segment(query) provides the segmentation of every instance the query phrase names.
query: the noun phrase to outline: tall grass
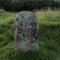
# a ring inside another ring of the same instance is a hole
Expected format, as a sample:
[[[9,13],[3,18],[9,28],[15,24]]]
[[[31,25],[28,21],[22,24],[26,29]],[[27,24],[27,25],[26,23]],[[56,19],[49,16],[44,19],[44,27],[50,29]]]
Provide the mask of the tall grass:
[[[5,11],[1,12],[0,13],[0,60],[60,60],[60,16],[59,18],[60,14],[60,11],[50,11],[46,12],[38,11],[36,14],[38,18],[39,28],[39,44],[40,48],[39,51],[33,52],[29,51],[31,52],[24,53],[26,52],[16,51],[14,48],[14,29],[16,17],[15,18],[16,14],[17,13],[3,12]]]

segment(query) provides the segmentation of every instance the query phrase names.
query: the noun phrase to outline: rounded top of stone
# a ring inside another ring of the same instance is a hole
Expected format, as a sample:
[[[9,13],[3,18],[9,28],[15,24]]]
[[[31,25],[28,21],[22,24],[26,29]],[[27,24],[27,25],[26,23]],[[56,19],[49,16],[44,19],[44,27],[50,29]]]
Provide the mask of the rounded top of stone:
[[[20,11],[22,12],[18,13],[16,17],[21,16],[19,15],[25,16],[34,15],[35,17],[35,13],[30,11]]]
[[[19,13],[18,13],[16,17],[17,21],[23,21],[28,22],[32,21],[33,22],[37,22],[37,18],[34,12],[28,11],[23,11]]]

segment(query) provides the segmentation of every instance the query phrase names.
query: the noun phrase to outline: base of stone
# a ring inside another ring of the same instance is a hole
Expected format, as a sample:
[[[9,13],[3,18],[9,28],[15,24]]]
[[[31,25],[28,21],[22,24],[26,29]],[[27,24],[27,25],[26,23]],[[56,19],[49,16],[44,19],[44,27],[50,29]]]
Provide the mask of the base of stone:
[[[38,51],[39,50],[39,46],[37,42],[30,43],[29,41],[21,41],[23,42],[16,43],[15,46],[16,49],[19,50],[26,52],[29,51]]]

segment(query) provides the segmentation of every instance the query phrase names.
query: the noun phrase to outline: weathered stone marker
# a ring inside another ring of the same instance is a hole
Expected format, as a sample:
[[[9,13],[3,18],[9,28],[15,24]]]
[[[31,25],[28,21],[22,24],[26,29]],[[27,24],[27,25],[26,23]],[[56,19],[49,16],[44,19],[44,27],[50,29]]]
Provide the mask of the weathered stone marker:
[[[15,48],[19,50],[26,51],[24,52],[31,51],[35,51],[39,50],[38,37],[38,26],[37,19],[34,13],[32,12],[26,11],[24,11],[22,12],[18,14],[17,14],[15,26]]]

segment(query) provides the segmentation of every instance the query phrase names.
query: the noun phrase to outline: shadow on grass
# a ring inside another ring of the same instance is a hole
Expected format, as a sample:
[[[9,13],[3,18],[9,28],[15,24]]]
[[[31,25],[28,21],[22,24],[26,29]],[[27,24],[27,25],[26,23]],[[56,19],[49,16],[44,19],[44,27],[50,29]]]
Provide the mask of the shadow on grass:
[[[9,54],[8,58],[11,60],[41,60],[40,56],[39,51],[30,52],[32,51],[27,52],[15,51],[11,51]]]

